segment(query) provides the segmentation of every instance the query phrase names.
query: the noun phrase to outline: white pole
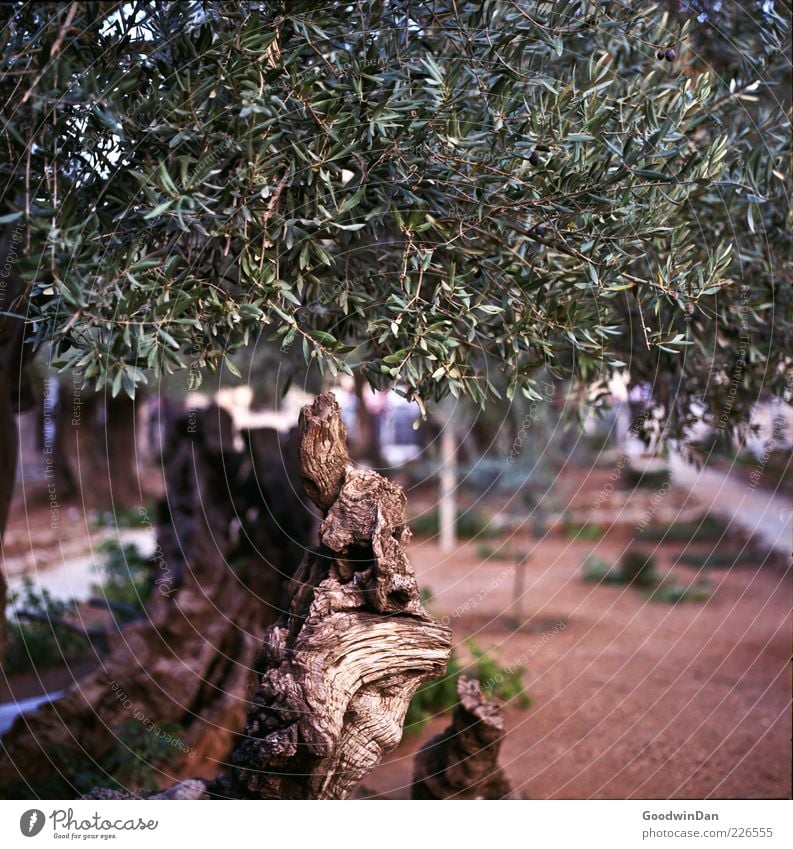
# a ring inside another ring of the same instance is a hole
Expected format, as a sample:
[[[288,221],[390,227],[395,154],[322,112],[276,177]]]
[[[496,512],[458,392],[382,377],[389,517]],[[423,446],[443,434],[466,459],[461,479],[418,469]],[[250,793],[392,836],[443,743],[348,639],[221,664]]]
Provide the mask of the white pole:
[[[439,479],[439,519],[440,541],[441,550],[445,553],[453,551],[456,546],[456,488],[457,484],[456,463],[456,436],[451,422],[448,418],[443,426],[441,437],[441,467]]]

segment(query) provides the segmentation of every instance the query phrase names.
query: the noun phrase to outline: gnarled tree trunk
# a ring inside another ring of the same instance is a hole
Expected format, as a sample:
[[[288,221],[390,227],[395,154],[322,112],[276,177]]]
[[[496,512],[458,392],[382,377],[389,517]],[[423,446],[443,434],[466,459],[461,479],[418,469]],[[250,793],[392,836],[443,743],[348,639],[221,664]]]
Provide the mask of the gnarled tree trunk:
[[[245,734],[232,756],[232,769],[209,786],[210,795],[234,798],[285,798],[338,799],[347,797],[358,783],[400,739],[408,702],[423,681],[443,673],[450,657],[450,630],[434,621],[421,605],[417,583],[404,549],[409,537],[403,491],[375,472],[355,469],[349,461],[345,430],[335,398],[328,392],[301,411],[301,476],[307,493],[324,514],[318,549],[308,552],[294,582],[289,610],[267,631],[259,662],[263,677],[249,711]]]
[[[499,706],[482,695],[478,681],[460,676],[457,688],[459,703],[454,712],[452,723],[445,731],[429,740],[415,757],[412,799],[501,799],[509,797],[511,790],[508,782],[498,763],[499,750],[505,734],[503,719]]]
[[[348,460],[345,431],[335,399],[329,393],[302,410],[300,468],[306,492],[324,513],[318,548],[308,552],[292,584],[288,608],[266,634],[257,666],[262,678],[248,711],[247,725],[224,773],[210,783],[194,780],[175,785],[161,798],[344,798],[400,739],[408,702],[423,681],[442,674],[449,660],[451,633],[424,610],[404,547],[409,537],[403,492],[376,473],[355,469]],[[227,501],[217,501],[220,483],[197,457],[191,460],[197,471],[194,487],[182,487],[183,497],[170,501],[171,528],[182,528],[178,541],[186,553],[180,561],[174,536],[160,535],[164,560],[175,566],[165,573],[176,589],[173,599],[164,595],[152,609],[150,623],[140,623],[123,632],[125,639],[105,664],[106,671],[81,682],[66,697],[17,722],[5,742],[6,753],[0,761],[0,783],[17,764],[27,777],[45,767],[44,751],[64,739],[64,728],[94,755],[106,751],[129,710],[125,702],[160,722],[192,712],[200,722],[206,719],[206,703],[219,706],[212,721],[224,721],[246,701],[244,694],[254,638],[265,617],[252,621],[253,606],[241,608],[227,570],[218,570],[213,529],[227,527]],[[97,789],[93,798],[123,798],[133,794]],[[172,449],[167,454],[184,476],[188,467]],[[193,746],[190,728],[184,743]]]

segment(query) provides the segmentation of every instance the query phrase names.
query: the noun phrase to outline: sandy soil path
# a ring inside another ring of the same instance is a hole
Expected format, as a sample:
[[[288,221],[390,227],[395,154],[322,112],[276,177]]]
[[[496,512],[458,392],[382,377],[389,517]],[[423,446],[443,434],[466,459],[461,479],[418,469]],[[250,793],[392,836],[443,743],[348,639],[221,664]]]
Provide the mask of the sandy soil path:
[[[481,646],[494,649],[503,665],[519,663],[527,668],[525,682],[535,704],[528,710],[506,707],[508,734],[501,760],[517,789],[528,798],[680,798],[789,797],[791,792],[791,612],[793,601],[790,571],[762,564],[709,573],[715,587],[709,602],[671,605],[650,601],[637,589],[587,584],[578,577],[581,560],[590,550],[611,561],[621,554],[623,543],[607,538],[596,544],[549,539],[539,545],[527,568],[523,627],[516,630],[508,615],[512,586],[505,562],[481,562],[470,543],[453,556],[443,557],[433,542],[415,542],[411,553],[420,581],[434,590],[434,612],[450,617],[457,642],[472,633]],[[408,798],[413,754],[421,743],[448,724],[443,716],[406,741],[364,782],[368,795]],[[671,568],[674,548],[658,548],[661,570]],[[694,578],[695,570],[674,566],[678,578]],[[460,617],[453,611],[469,607]]]

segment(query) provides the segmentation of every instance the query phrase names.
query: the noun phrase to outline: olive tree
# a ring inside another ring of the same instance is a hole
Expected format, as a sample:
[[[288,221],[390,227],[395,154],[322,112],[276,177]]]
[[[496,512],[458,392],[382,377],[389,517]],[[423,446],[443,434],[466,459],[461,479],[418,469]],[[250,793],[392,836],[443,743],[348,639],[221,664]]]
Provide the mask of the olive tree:
[[[52,362],[116,396],[181,369],[193,388],[204,370],[235,369],[234,355],[262,333],[330,375],[357,373],[375,387],[395,386],[422,407],[449,394],[482,404],[499,395],[540,400],[538,372],[589,387],[615,369],[629,368],[634,381],[651,380],[674,429],[699,399],[720,422],[727,389],[736,386],[726,424],[745,418],[762,389],[790,395],[790,265],[790,156],[788,23],[770,2],[710,14],[707,8],[577,0],[380,0],[364,3],[133,0],[129,2],[13,3],[1,9],[4,86],[0,222],[7,229],[0,346],[3,357],[2,442],[12,444],[13,399],[27,352],[46,347]],[[705,26],[727,34],[717,57]],[[4,476],[0,506],[10,499],[10,476]]]

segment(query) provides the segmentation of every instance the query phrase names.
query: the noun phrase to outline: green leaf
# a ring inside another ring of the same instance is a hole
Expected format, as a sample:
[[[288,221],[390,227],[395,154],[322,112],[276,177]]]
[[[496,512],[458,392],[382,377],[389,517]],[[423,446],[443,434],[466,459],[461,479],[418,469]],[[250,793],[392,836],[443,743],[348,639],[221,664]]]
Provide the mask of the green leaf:
[[[174,201],[172,198],[159,204],[144,216],[144,220],[150,220],[159,216],[173,205]]]
[[[226,356],[224,359],[224,364],[227,369],[236,377],[241,379],[242,375],[239,369],[230,357]]]

